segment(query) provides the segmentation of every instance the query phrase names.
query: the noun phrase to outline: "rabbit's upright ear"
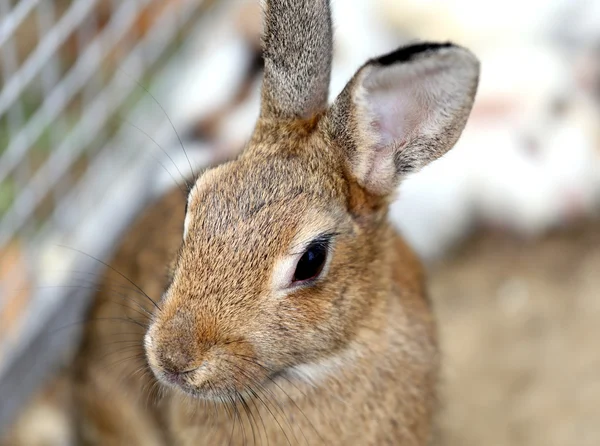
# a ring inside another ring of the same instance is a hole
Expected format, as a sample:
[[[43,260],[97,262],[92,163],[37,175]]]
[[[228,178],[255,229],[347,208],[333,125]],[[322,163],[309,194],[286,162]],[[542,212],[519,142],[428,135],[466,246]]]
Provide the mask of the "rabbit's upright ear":
[[[329,0],[265,0],[265,29],[263,39],[264,73],[262,93],[261,119],[306,119],[326,108],[330,77],[332,50],[332,36]]]
[[[386,195],[392,191],[404,175],[417,170],[444,154],[455,144],[465,125],[473,104],[479,78],[479,62],[467,49],[447,43],[443,44],[422,43],[402,48],[382,57],[368,61],[355,75],[330,108],[324,121],[328,134],[343,150],[351,171],[361,185],[375,195]]]

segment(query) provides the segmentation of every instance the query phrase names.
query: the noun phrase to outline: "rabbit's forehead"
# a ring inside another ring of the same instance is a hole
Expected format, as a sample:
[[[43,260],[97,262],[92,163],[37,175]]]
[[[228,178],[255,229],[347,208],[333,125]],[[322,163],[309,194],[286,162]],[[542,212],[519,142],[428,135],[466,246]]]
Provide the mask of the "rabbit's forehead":
[[[213,240],[224,236],[237,239],[242,238],[249,242],[265,242],[283,237],[293,237],[303,224],[304,216],[313,214],[317,209],[334,209],[343,205],[344,199],[338,192],[334,184],[313,171],[304,163],[298,160],[281,158],[257,163],[232,162],[212,170],[199,179],[190,193],[186,218],[186,238],[199,241],[207,237]]]
[[[258,211],[272,204],[284,201],[305,202],[306,206],[315,201],[343,199],[339,191],[339,185],[320,170],[318,165],[304,158],[288,156],[290,157],[274,157],[263,160],[243,160],[234,161],[210,170],[200,177],[192,189],[188,198],[188,210],[199,217],[217,213],[223,218],[231,214],[243,219],[254,216]]]
[[[292,161],[287,163],[265,164],[258,173],[254,167],[239,163],[231,163],[208,172],[196,184],[190,194],[186,219],[186,231],[170,296],[196,295],[200,296],[223,295],[229,291],[238,295],[264,289],[274,267],[283,258],[290,257],[290,251],[301,249],[311,238],[325,232],[335,232],[350,218],[345,211],[344,201],[337,198],[327,184],[311,182],[312,176],[301,169]]]

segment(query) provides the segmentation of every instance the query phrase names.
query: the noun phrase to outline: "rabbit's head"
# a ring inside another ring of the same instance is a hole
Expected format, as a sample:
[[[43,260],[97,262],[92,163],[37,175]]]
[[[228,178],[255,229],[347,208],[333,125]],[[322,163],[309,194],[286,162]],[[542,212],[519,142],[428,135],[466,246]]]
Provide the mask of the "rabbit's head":
[[[202,398],[213,398],[245,390],[251,385],[304,364],[324,364],[348,349],[358,332],[379,329],[369,325],[369,314],[389,291],[389,228],[386,218],[388,198],[402,177],[444,154],[455,143],[469,115],[477,86],[479,66],[475,57],[463,48],[449,44],[417,44],[371,60],[362,66],[330,108],[327,104],[332,42],[329,4],[327,0],[267,0],[264,42],[265,67],[260,116],[251,140],[237,159],[204,172],[196,181],[188,196],[183,240],[170,283],[161,300],[144,340],[149,365],[161,382]]]

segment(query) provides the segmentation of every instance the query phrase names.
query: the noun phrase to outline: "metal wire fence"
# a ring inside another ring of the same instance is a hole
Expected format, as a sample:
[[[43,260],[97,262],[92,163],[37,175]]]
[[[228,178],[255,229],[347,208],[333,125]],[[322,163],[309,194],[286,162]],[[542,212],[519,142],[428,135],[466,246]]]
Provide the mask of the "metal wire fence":
[[[47,334],[81,311],[84,299],[69,300],[74,273],[90,275],[97,267],[78,252],[62,246],[72,246],[91,255],[102,257],[109,250],[120,230],[139,207],[146,190],[145,174],[156,162],[156,153],[148,155],[148,146],[162,145],[174,138],[173,127],[150,91],[172,66],[176,51],[187,30],[200,25],[199,19],[212,2],[205,0],[0,0],[0,370],[0,427],[6,422],[30,389],[40,380],[44,369],[56,363],[66,344],[65,338]]]

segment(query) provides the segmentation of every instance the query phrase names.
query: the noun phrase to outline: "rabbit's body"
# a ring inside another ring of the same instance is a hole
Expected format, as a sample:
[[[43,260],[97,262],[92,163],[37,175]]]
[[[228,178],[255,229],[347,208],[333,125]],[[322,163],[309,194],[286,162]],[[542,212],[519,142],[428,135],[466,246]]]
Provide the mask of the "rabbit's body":
[[[167,444],[171,445],[268,444],[383,444],[426,445],[431,438],[438,359],[435,326],[418,261],[387,222],[388,199],[403,176],[435,160],[452,147],[467,121],[477,88],[479,64],[468,50],[451,44],[424,43],[402,48],[363,65],[331,106],[327,106],[332,46],[330,11],[328,0],[273,0],[266,3],[264,45],[265,68],[259,121],[247,146],[236,159],[204,172],[194,182],[184,204],[173,191],[136,225],[117,256],[114,267],[132,286],[115,288],[105,281],[93,311],[77,366],[81,435],[87,444]],[[143,305],[118,298],[123,291]]]

